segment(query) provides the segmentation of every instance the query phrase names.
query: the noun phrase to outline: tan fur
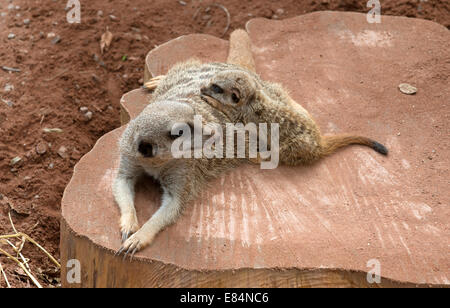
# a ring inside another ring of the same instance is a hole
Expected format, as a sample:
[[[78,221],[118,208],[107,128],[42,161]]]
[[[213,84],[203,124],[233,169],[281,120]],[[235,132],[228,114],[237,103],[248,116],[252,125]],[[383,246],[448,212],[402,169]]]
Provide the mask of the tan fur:
[[[230,36],[230,51],[227,59],[227,63],[238,65],[251,71],[256,71],[254,59],[252,55],[251,48],[251,42],[249,37],[246,31],[239,29],[233,32]]]
[[[174,66],[166,76],[159,76],[157,82],[151,86],[156,88],[149,105],[144,109],[140,115],[129,123],[119,142],[120,156],[120,164],[117,176],[113,185],[113,193],[121,212],[120,224],[121,228],[123,243],[118,253],[133,254],[152,242],[157,233],[176,220],[186,205],[197,196],[209,181],[226,171],[247,161],[243,159],[207,159],[203,157],[199,159],[190,159],[186,158],[174,159],[171,152],[171,146],[174,141],[170,133],[172,128],[179,123],[192,123],[195,115],[201,115],[204,123],[216,123],[222,125],[230,121],[225,115],[211,106],[201,99],[200,89],[208,84],[209,80],[220,71],[231,69],[236,70],[242,69],[238,64],[247,65],[254,60],[242,57],[232,56],[233,64],[221,63],[211,63],[203,64],[195,59]],[[163,190],[162,204],[155,214],[140,229],[137,219],[134,204],[134,187],[138,177],[144,173],[153,177],[160,183]],[[249,48],[248,44],[241,44],[232,40],[242,38],[242,34],[232,36],[230,54],[251,56],[251,52],[247,50],[234,50],[234,48]]]
[[[291,98],[281,85],[263,81],[255,73],[238,70],[229,70],[217,73],[212,79],[209,85],[201,89],[204,98],[209,104],[222,112],[235,123],[240,122],[245,123],[278,123],[280,131],[279,138],[279,151],[280,161],[285,164],[292,165],[311,163],[325,156],[333,153],[337,150],[350,144],[359,144],[368,146],[375,149],[381,153],[386,148],[370,139],[365,137],[345,135],[341,136],[322,136],[318,127],[308,112]]]

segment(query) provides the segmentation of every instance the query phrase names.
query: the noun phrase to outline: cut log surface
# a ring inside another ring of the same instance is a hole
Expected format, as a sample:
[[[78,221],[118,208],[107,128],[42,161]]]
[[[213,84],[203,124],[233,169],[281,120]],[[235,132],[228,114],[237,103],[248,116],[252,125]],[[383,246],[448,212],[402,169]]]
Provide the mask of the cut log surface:
[[[63,265],[62,282],[65,287],[94,286],[182,286],[186,287],[287,286],[444,286],[450,285],[449,234],[449,199],[448,188],[450,159],[448,131],[450,90],[448,86],[450,38],[449,31],[440,25],[424,20],[383,16],[381,24],[368,24],[364,14],[328,12],[318,12],[282,21],[255,19],[246,24],[252,40],[257,69],[263,79],[282,83],[294,99],[310,111],[325,135],[348,132],[371,137],[387,146],[390,151],[387,158],[365,147],[349,147],[311,166],[303,167],[279,167],[273,170],[262,170],[257,166],[243,166],[223,175],[186,208],[179,220],[156,236],[153,244],[135,255],[133,262],[113,255],[120,246],[119,213],[110,189],[118,166],[117,141],[123,131],[123,127],[106,134],[76,166],[73,177],[64,194],[62,206],[61,262],[76,258],[81,262],[82,284],[70,284],[66,279],[67,270]],[[151,51],[146,61],[147,71],[154,76],[165,74],[174,63],[193,57],[206,61],[225,61],[229,42],[205,35],[190,35],[173,40]],[[146,178],[137,185],[136,206],[140,225],[148,220],[161,203],[158,185]],[[121,102],[124,113],[133,118],[144,108],[151,94],[142,89],[125,94]],[[365,274],[374,270],[374,264],[380,264],[381,284],[369,284]],[[418,88],[416,95],[406,95],[397,90],[400,83],[409,83]]]

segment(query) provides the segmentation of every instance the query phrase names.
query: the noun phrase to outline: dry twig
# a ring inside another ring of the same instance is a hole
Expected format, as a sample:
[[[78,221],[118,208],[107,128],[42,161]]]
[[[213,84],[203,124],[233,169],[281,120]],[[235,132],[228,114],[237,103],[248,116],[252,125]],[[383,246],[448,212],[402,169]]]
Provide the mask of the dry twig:
[[[212,3],[208,8],[213,6],[217,7],[221,9],[226,13],[227,17],[227,24],[224,31],[222,35],[222,37],[226,34],[229,29],[231,22],[231,16],[228,10],[225,6],[222,5],[217,3]]]
[[[1,263],[0,264],[0,271],[2,274],[4,278],[8,288],[11,288],[11,286],[7,278],[5,271],[4,272],[3,267]]]

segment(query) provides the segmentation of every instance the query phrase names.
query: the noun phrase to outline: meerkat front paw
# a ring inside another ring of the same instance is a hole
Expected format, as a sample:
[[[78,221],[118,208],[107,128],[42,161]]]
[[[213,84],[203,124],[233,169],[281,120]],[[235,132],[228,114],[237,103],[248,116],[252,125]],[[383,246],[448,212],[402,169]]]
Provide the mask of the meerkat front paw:
[[[132,259],[135,253],[143,248],[147,246],[152,242],[154,238],[154,234],[144,231],[146,230],[140,229],[123,243],[116,255],[120,255],[123,252],[125,252],[124,256],[124,260],[127,256],[127,255],[131,253],[131,254],[130,258]]]
[[[120,222],[122,237],[122,242],[124,242],[128,239],[130,235],[136,232],[139,228],[138,219],[137,221],[136,213],[126,213],[121,216]]]
[[[165,77],[165,75],[159,75],[161,76],[157,76],[151,79],[147,82],[145,83],[143,87],[147,90],[151,91],[152,90],[156,89],[159,84]]]

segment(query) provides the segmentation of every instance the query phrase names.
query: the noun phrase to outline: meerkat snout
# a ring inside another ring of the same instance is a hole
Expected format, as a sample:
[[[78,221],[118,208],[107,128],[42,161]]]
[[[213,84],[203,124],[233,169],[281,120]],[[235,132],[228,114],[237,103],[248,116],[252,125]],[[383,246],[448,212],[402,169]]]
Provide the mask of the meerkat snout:
[[[146,107],[140,115],[130,122],[121,140],[122,150],[139,159],[145,159],[146,164],[159,164],[172,160],[172,145],[175,140],[182,136],[187,127],[191,129],[195,113],[192,107],[186,103],[174,101],[164,101],[162,102],[156,102]]]

